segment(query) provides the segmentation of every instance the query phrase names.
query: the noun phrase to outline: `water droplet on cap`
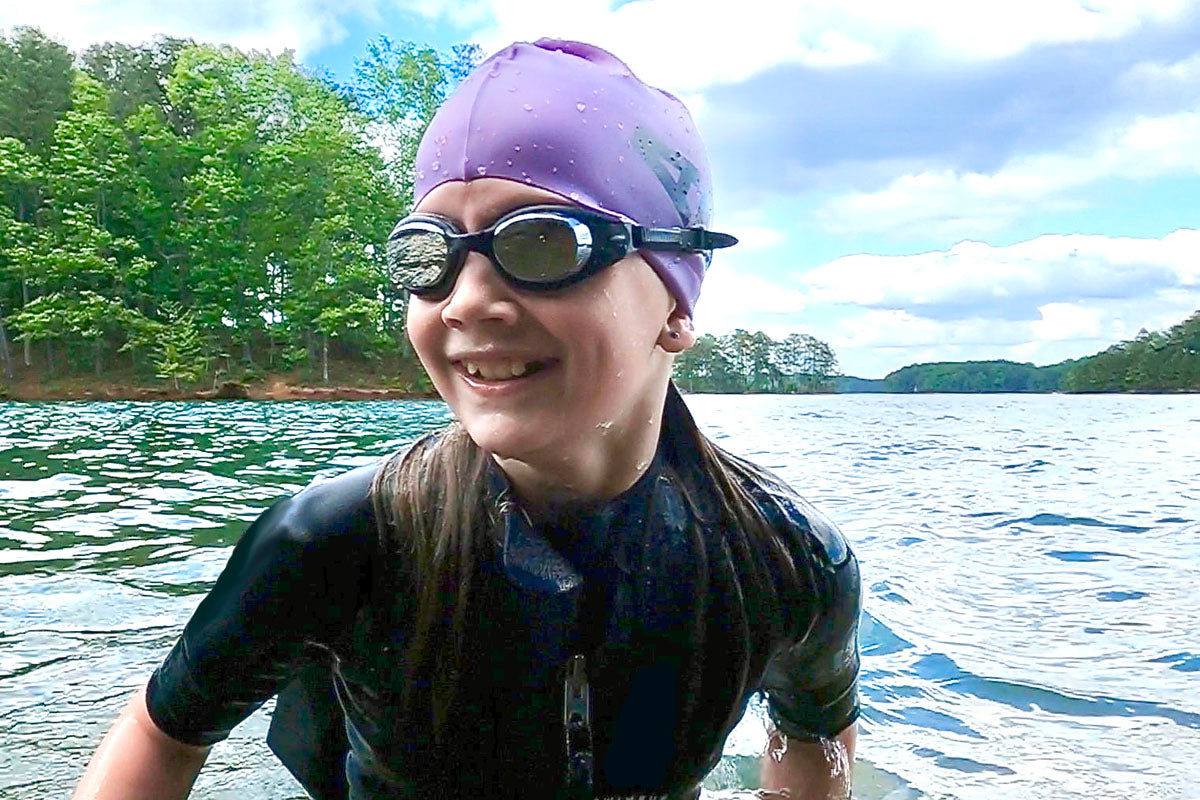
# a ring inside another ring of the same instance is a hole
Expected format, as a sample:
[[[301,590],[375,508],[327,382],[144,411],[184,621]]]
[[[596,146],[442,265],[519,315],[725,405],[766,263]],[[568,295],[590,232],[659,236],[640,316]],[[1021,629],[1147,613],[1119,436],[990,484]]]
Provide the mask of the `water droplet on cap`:
[[[586,109],[586,104],[582,102],[578,102],[576,105],[577,110],[580,112],[584,112]]]
[[[558,166],[552,166],[551,170],[552,174],[556,174],[558,170]]]
[[[512,149],[516,152],[520,152],[521,148],[519,145],[514,145]]]
[[[578,201],[579,199],[579,194],[576,192],[572,192],[569,194],[569,198],[574,201]]]
[[[624,160],[624,156],[618,156],[618,162],[620,163],[624,163],[625,159]]]
[[[417,174],[419,180],[423,180],[425,178],[425,174],[424,171],[419,170]]]
[[[533,110],[533,106],[529,104],[524,104],[523,107],[525,111],[530,112]]]
[[[476,166],[476,171],[478,175],[485,175],[487,171],[486,167],[482,165]]]
[[[440,169],[440,162],[438,161],[434,161],[431,165],[431,170],[436,171]]]
[[[508,166],[512,166],[513,164],[513,160],[511,159],[506,159],[506,165]]]

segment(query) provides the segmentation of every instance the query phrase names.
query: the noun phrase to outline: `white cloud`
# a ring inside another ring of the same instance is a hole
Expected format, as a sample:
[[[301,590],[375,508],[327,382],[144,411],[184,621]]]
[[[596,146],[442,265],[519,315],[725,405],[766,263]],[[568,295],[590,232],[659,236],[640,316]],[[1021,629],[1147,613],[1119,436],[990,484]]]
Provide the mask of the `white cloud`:
[[[150,0],[49,0],[15,4],[0,10],[0,26],[37,25],[77,49],[106,39],[140,43],[160,33],[276,50],[287,47],[304,54],[346,35],[339,21],[351,14],[384,23],[398,12],[414,14],[468,33],[490,53],[511,41],[550,36],[581,39],[613,49],[649,82],[677,92],[695,92],[713,84],[732,84],[780,64],[801,63],[816,67],[835,67],[886,59],[896,55],[927,60],[971,61],[1005,57],[1039,44],[1116,39],[1150,23],[1170,22],[1194,4],[1193,0],[1023,0],[962,3],[926,0],[897,3],[890,0],[742,0],[736,4],[715,0],[640,0],[612,8],[614,0],[464,0],[355,0],[349,3],[326,0],[221,0],[200,4],[155,3]]]
[[[809,295],[797,289],[781,286],[771,281],[717,262],[706,275],[703,291],[697,305],[695,317],[698,329],[704,332],[722,333],[744,325],[743,319],[749,316],[792,314],[803,310],[809,303]]]
[[[471,7],[487,7],[489,21],[472,35],[489,53],[510,42],[546,36],[582,39],[613,50],[647,81],[675,91],[695,91],[711,85],[735,83],[780,64],[799,63],[817,67],[833,67],[886,59],[897,54],[929,60],[973,61],[1006,57],[1040,44],[1116,39],[1150,23],[1170,21],[1193,5],[1189,0],[1113,0],[1109,2],[1070,0],[1011,0],[1007,2],[946,3],[942,0],[920,0],[898,3],[888,0],[743,0],[737,4],[712,0],[640,0],[612,9],[609,0],[480,0]],[[446,22],[455,21],[456,6],[417,0],[404,6]]]
[[[1057,302],[1093,299],[1152,297],[1171,291],[1200,292],[1200,230],[1180,229],[1158,240],[1090,235],[1047,235],[1003,248],[966,240],[947,250],[907,256],[856,255],[839,258],[805,273],[802,279],[811,301],[846,304],[882,309],[925,309],[927,317],[954,318],[989,310],[991,316],[1030,320],[1037,309]]]
[[[843,193],[832,198],[816,214],[823,227],[835,232],[875,231],[903,235],[908,231],[925,235],[932,233],[951,238],[986,235],[1000,230],[1026,215],[1077,207],[1084,203],[1073,193],[1098,180],[1116,178],[1146,180],[1164,176],[1200,175],[1200,112],[1189,111],[1166,115],[1132,119],[1100,133],[1085,144],[1070,150],[1016,156],[992,174],[945,170],[903,175],[879,191]]]
[[[41,0],[17,3],[0,8],[0,28],[9,29],[21,25],[35,26],[79,52],[96,43],[118,41],[134,44],[151,41],[158,34],[233,45],[245,49],[280,51],[293,48],[301,55],[342,39],[346,33],[339,20],[349,13],[374,15],[375,0],[365,0],[360,4],[335,3],[330,0],[269,0],[254,2],[231,0],[213,0],[203,3],[166,3],[149,0]]]

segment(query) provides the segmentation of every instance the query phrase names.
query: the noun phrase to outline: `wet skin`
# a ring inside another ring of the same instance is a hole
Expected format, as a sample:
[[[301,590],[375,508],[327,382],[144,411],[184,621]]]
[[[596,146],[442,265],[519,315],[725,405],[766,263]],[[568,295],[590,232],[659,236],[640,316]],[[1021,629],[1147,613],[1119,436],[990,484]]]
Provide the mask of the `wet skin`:
[[[635,253],[579,284],[550,292],[530,292],[508,285],[483,254],[470,253],[449,295],[439,298],[412,297],[408,311],[408,333],[414,348],[438,391],[478,445],[492,454],[528,504],[613,497],[631,485],[650,462],[657,444],[666,387],[674,355],[694,341],[689,317],[675,310],[675,302],[650,266]],[[416,210],[446,216],[466,231],[482,230],[504,214],[521,206],[567,202],[551,192],[504,179],[483,178],[439,185],[425,197]]]

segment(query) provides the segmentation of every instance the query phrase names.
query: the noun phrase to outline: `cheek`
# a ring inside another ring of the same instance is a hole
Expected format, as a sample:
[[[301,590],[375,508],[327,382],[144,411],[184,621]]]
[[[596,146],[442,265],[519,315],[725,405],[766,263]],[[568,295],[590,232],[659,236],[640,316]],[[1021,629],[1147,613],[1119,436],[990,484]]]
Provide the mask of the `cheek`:
[[[440,327],[440,321],[436,305],[411,296],[406,315],[406,333],[413,348],[419,359],[428,367],[438,336]]]

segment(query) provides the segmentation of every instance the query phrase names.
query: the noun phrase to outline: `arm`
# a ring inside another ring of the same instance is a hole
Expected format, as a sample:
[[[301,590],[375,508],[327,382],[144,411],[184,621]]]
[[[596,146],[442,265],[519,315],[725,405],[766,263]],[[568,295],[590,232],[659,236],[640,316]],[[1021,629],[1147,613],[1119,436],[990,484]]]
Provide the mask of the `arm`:
[[[209,753],[209,748],[184,744],[173,739],[159,729],[149,717],[146,706],[144,689],[139,689],[122,712],[97,749],[72,796],[73,800],[180,800],[187,797],[196,778]]]
[[[856,724],[852,724],[832,739],[813,742],[789,739],[777,730],[771,732],[767,750],[762,757],[761,778],[764,798],[783,800],[847,800],[850,796],[856,736]]]

